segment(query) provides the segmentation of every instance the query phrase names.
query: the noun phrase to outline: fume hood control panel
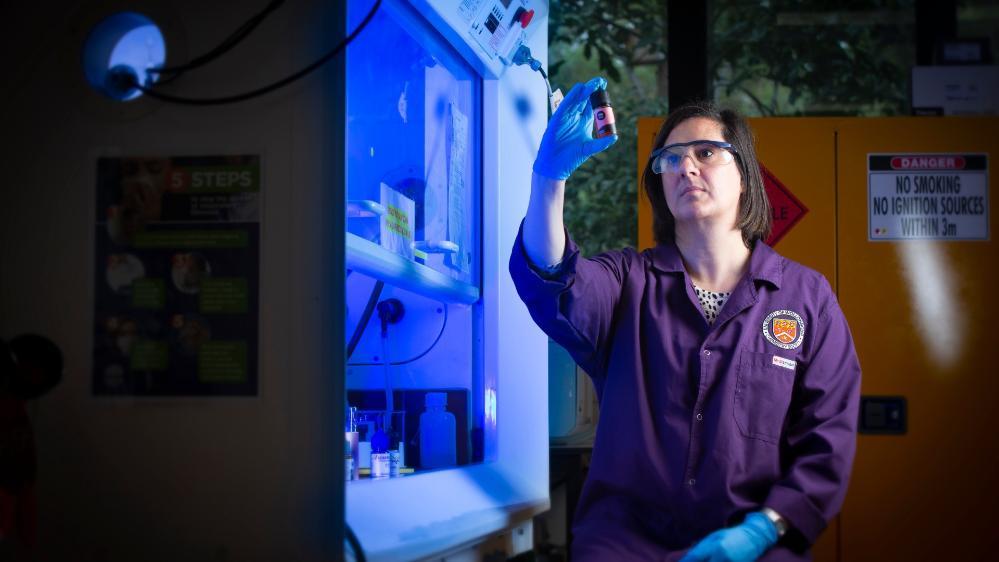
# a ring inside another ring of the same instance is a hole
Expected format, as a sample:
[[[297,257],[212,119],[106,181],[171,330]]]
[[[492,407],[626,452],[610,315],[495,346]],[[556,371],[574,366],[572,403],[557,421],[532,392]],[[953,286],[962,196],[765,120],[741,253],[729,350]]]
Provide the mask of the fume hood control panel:
[[[510,65],[514,54],[521,45],[527,42],[540,26],[547,25],[548,5],[547,1],[531,0],[431,0],[428,5],[445,23],[461,37],[459,42],[465,42],[476,51],[475,55],[496,75],[502,74],[503,67]],[[413,4],[419,4],[422,0],[415,0]]]
[[[520,45],[524,43],[537,26],[534,22],[535,18],[542,9],[537,3],[526,0],[498,0],[486,1],[465,0],[459,8],[459,12],[468,9],[462,16],[470,18],[468,33],[490,58],[498,58],[505,65],[509,65],[514,53]]]

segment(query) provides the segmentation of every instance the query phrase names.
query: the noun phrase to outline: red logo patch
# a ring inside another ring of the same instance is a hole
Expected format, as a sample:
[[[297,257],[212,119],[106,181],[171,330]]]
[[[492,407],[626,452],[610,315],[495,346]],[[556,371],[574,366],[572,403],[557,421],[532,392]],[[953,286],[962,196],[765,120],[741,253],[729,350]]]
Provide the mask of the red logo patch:
[[[795,320],[783,318],[774,318],[772,326],[774,337],[782,343],[789,344],[795,340],[797,336],[797,323]]]

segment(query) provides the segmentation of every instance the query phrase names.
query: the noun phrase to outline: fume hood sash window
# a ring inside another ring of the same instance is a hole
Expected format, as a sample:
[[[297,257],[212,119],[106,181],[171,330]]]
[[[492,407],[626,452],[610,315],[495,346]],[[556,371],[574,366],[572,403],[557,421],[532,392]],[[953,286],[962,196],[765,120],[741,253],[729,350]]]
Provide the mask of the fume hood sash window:
[[[452,302],[473,303],[479,298],[480,275],[481,99],[481,78],[432,27],[390,2],[385,2],[363,35],[359,36],[348,52],[347,117],[347,267],[430,297]]]

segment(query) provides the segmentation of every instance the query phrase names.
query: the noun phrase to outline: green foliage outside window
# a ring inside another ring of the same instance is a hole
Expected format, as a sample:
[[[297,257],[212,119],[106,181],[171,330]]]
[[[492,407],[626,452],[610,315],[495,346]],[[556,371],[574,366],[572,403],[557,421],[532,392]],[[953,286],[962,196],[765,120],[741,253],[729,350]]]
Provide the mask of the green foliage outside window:
[[[567,92],[572,85],[599,75],[607,79],[619,136],[618,142],[608,150],[594,157],[573,174],[567,183],[565,213],[567,228],[586,255],[637,244],[637,142],[636,133],[638,116],[664,115],[667,110],[665,71],[665,7],[658,1],[623,2],[586,0],[553,0],[551,8],[550,47],[549,56],[552,84]]]
[[[709,80],[714,86],[713,99],[748,116],[806,115],[893,115],[909,113],[909,72],[914,60],[913,0],[761,0],[713,0],[709,9]],[[585,164],[568,180],[565,217],[569,230],[586,255],[637,243],[637,117],[667,114],[666,16],[665,0],[552,0],[549,56],[552,84],[566,92],[573,84],[601,74],[608,80],[620,138],[617,144]]]
[[[752,116],[805,115],[838,115],[861,116],[909,114],[909,71],[914,62],[914,0],[784,0],[780,1],[716,0],[711,3],[709,27],[709,77],[714,85],[716,101]]]

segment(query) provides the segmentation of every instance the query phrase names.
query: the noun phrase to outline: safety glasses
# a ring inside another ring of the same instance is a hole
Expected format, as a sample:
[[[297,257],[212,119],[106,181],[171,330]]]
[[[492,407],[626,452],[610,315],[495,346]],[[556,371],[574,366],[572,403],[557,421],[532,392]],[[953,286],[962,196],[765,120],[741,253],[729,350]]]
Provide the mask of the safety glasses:
[[[708,166],[721,166],[732,162],[737,151],[730,143],[710,140],[696,140],[690,142],[667,145],[652,152],[650,156],[653,171],[658,174],[669,173],[677,173],[685,157],[689,155],[697,167]]]

